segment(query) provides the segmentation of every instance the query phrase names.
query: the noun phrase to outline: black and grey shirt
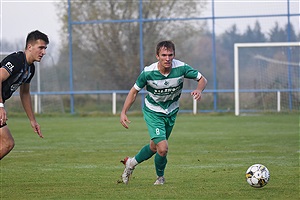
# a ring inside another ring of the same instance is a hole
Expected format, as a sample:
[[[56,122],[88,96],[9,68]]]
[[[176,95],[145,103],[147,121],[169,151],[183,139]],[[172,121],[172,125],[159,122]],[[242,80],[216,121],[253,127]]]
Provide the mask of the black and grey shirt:
[[[2,83],[2,94],[3,102],[11,97],[13,93],[17,90],[20,85],[24,83],[30,83],[31,80],[34,75],[35,71],[35,67],[33,63],[30,65],[27,63],[26,58],[24,52],[19,51],[11,54],[4,58],[1,62],[1,68],[5,68],[8,72],[10,74],[9,78]]]

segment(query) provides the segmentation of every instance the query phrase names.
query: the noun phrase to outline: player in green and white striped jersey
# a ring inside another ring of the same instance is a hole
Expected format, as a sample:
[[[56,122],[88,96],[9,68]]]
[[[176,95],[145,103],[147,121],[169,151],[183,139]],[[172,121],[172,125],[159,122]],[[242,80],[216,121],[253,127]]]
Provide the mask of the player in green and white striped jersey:
[[[157,179],[154,184],[159,185],[164,184],[165,180],[164,176],[164,172],[167,162],[168,142],[167,142],[175,123],[176,116],[179,109],[179,102],[184,82],[184,78],[193,79],[198,82],[197,88],[190,94],[197,100],[201,100],[201,95],[207,83],[206,78],[199,72],[183,62],[175,59],[175,45],[170,41],[161,41],[156,48],[156,57],[158,61],[144,68],[144,69],[137,79],[135,84],[131,89],[124,103],[120,118],[120,123],[127,129],[130,122],[126,114],[134,102],[139,91],[140,91],[145,87],[148,92],[148,94],[145,99],[145,104],[143,110],[144,118],[147,124],[148,130],[150,137],[150,143],[144,146],[137,155],[132,158],[131,157],[127,157],[122,161],[125,166],[122,176],[122,180],[126,185],[136,165],[150,158],[155,154],[155,164]]]

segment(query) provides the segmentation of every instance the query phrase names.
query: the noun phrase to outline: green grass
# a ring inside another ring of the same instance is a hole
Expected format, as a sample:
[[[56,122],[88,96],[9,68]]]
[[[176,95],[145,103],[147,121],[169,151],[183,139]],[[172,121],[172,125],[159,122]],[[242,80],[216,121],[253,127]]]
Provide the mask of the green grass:
[[[11,117],[8,122],[16,143],[14,150],[0,161],[1,169],[1,177],[0,199],[32,200],[37,199],[170,199],[299,199],[299,114],[270,114],[235,117],[231,115],[213,115],[209,114],[195,115],[180,114],[172,134],[169,140],[168,164],[165,172],[166,184],[162,186],[152,186],[156,176],[152,158],[137,167],[128,185],[116,184],[123,170],[123,166],[119,161],[127,155],[134,156],[149,140],[145,123],[142,116],[128,116],[132,122],[128,131],[120,125],[118,116],[38,116],[45,138],[41,139],[30,129],[28,119],[23,116]],[[266,165],[271,175],[270,181],[264,188],[251,188],[245,180],[245,173],[248,167],[256,162]]]

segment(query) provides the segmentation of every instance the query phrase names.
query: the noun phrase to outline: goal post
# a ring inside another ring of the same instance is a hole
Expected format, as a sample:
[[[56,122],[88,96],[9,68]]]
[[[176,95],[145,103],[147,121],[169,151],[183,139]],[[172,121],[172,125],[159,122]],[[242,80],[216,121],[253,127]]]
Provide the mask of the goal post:
[[[299,56],[300,42],[277,42],[273,43],[234,43],[234,88],[235,114],[236,116],[240,115],[241,110],[248,106],[241,107],[241,93],[252,93],[243,98],[255,100],[251,103],[255,106],[253,102],[256,101],[256,106],[262,106],[268,111],[273,110],[268,107],[271,103],[271,99],[277,102],[274,110],[280,111],[282,102],[281,95],[282,97],[282,92],[288,94],[287,101],[290,105],[297,104],[296,106],[298,107],[299,94],[300,90],[299,85],[299,67],[300,69]],[[259,96],[259,100],[254,98],[254,96]],[[292,100],[295,95],[296,99]],[[242,83],[244,87],[240,87]],[[270,95],[271,92],[275,94]]]

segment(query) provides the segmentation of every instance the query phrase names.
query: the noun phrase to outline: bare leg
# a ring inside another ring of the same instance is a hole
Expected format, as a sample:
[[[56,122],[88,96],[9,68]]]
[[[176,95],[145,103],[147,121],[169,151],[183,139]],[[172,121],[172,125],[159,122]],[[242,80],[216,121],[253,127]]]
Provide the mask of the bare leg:
[[[14,140],[7,125],[1,128],[0,129],[0,160],[8,154],[14,147]]]
[[[150,148],[153,152],[157,152],[160,156],[166,156],[168,151],[168,144],[167,140],[163,140],[161,141],[157,144],[155,144],[151,139],[150,144]]]

